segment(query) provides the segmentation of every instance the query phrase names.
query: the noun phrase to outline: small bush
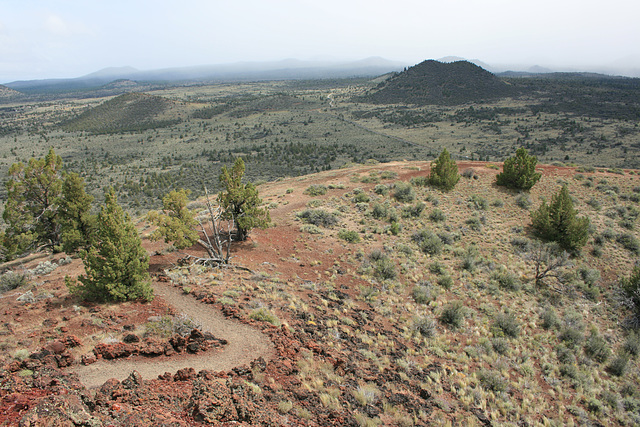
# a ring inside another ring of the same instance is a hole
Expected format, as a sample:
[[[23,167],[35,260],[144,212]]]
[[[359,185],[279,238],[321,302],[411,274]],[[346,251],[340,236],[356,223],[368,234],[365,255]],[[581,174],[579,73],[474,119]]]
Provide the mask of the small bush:
[[[0,276],[0,294],[23,286],[27,284],[29,276],[26,272],[18,272],[9,270]]]
[[[429,215],[429,219],[433,222],[442,222],[446,220],[446,216],[442,210],[438,209],[433,209]]]
[[[605,339],[594,330],[592,330],[590,335],[587,339],[584,347],[585,353],[589,357],[594,360],[600,363],[605,363],[611,354],[611,350],[608,345]]]
[[[520,280],[512,273],[508,271],[504,270],[499,270],[501,271],[496,271],[491,275],[491,279],[497,282],[501,288],[508,289],[506,290],[516,291],[520,289],[522,284]]]
[[[619,353],[612,361],[606,369],[613,375],[618,377],[622,376],[626,373],[628,365],[629,360],[629,356],[625,353]]]
[[[412,330],[417,333],[426,338],[430,338],[436,335],[437,330],[437,326],[435,321],[429,316],[418,316],[413,319],[412,324]]]
[[[380,203],[377,202],[373,204],[371,214],[374,218],[380,220],[384,219],[388,216],[389,212],[389,207]]]
[[[373,190],[374,192],[375,193],[379,195],[387,195],[389,192],[389,188],[387,185],[383,184],[379,184],[375,186]]]
[[[454,282],[452,277],[448,275],[442,275],[438,277],[437,281],[438,285],[445,289],[449,289],[453,286]]]
[[[488,206],[488,203],[486,199],[480,196],[476,195],[471,195],[468,200],[469,207],[473,209],[480,210],[486,210]]]
[[[424,229],[412,235],[412,240],[417,243],[421,251],[426,254],[431,255],[437,255],[442,252],[443,244],[442,240],[431,230]]]
[[[478,177],[474,169],[472,168],[466,168],[461,174],[462,177],[469,179],[478,179]]]
[[[515,198],[515,202],[517,206],[523,209],[528,210],[532,207],[532,203],[531,199],[528,194],[526,194],[522,193]]]
[[[483,369],[479,372],[478,376],[481,386],[485,389],[494,392],[503,392],[507,390],[508,381],[499,373],[500,372]]]
[[[632,253],[636,255],[640,255],[640,242],[633,234],[629,233],[620,233],[616,238],[616,242],[626,249]]]
[[[581,265],[577,271],[578,275],[583,282],[588,286],[592,286],[597,283],[600,279],[600,274],[599,270],[590,268],[585,265]]]
[[[492,201],[491,206],[495,207],[500,208],[504,206],[504,204],[503,200],[499,199],[494,199],[496,200]]]
[[[296,214],[296,216],[304,222],[308,224],[312,224],[318,226],[330,227],[337,224],[339,221],[338,217],[334,214],[321,209],[307,209],[303,211]]]
[[[474,231],[481,231],[483,222],[481,218],[476,215],[475,215],[465,221],[465,225],[466,224]]]
[[[446,266],[440,262],[437,261],[432,263],[429,266],[429,271],[433,274],[441,275],[445,273],[446,273]]]
[[[622,347],[623,350],[633,358],[636,358],[640,353],[640,336],[634,332],[630,332],[625,341]]]
[[[300,229],[301,232],[312,234],[324,234],[324,233],[320,228],[315,225],[311,224],[304,224]]]
[[[423,284],[418,284],[413,288],[412,292],[412,296],[415,302],[419,304],[426,304],[434,298],[433,293],[433,289],[430,283]]]
[[[324,185],[316,184],[312,184],[302,193],[313,197],[317,196],[324,195],[325,195],[327,191],[327,187]]]
[[[505,336],[515,338],[519,335],[520,331],[520,326],[519,322],[515,316],[511,313],[501,313],[496,316],[492,328],[495,336]]]
[[[510,346],[509,341],[501,337],[495,337],[491,339],[491,345],[494,351],[499,354],[502,355],[506,355],[509,351]]]
[[[466,309],[461,301],[454,301],[445,305],[438,319],[443,323],[453,328],[458,328],[462,326],[466,313]]]
[[[249,318],[259,321],[263,321],[279,327],[281,323],[277,316],[267,309],[265,308],[259,308],[254,310],[249,314]]]
[[[338,233],[338,237],[343,240],[344,240],[349,243],[356,243],[360,242],[360,237],[357,231],[351,230],[341,229]]]
[[[541,315],[542,323],[542,327],[548,330],[557,328],[560,324],[560,320],[554,308],[548,305],[543,311]]]
[[[374,276],[382,280],[391,280],[397,277],[396,267],[393,261],[385,254],[380,250],[375,250],[370,253],[369,258],[373,266]]]
[[[415,205],[402,208],[402,214],[401,214],[403,218],[416,218],[420,217],[421,213],[425,209],[426,205],[424,203],[420,202]]]
[[[394,188],[393,197],[400,202],[406,203],[411,202],[415,199],[416,195],[414,190],[411,184],[403,182],[396,183]]]
[[[356,194],[357,195],[353,198],[353,202],[356,203],[367,203],[370,201],[370,197],[364,192],[360,192]]]

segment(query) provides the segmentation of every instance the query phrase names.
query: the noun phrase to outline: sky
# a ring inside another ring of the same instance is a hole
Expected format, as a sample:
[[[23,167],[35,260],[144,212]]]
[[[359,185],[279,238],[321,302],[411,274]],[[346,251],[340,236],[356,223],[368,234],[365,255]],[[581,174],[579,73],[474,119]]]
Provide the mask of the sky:
[[[305,60],[355,60],[376,56],[409,64],[450,56],[481,60],[490,64],[524,64],[569,69],[583,69],[632,64],[640,69],[640,2],[632,0],[539,0],[535,1],[507,0],[182,0],[0,0],[0,83],[29,79],[78,77],[108,67],[130,66],[141,70],[250,61],[272,61],[290,58]]]

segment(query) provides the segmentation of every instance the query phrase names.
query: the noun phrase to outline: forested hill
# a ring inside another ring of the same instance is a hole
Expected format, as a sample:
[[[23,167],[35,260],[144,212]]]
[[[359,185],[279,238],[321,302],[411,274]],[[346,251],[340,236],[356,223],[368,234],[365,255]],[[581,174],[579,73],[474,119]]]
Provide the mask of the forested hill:
[[[433,60],[426,60],[397,74],[379,85],[373,92],[365,96],[363,100],[374,103],[385,104],[400,103],[420,105],[454,105],[495,99],[512,95],[515,91],[510,85],[493,74],[474,64],[466,61],[459,61],[451,63],[444,63]]]

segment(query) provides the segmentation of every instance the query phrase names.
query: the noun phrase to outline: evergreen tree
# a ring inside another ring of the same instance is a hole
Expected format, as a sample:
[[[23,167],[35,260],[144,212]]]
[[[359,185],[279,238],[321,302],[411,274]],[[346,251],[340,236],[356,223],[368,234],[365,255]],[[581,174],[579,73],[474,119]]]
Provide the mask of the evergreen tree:
[[[180,189],[171,191],[163,199],[163,212],[150,212],[146,218],[159,228],[150,236],[156,240],[163,238],[166,243],[172,242],[177,249],[185,249],[195,244],[199,239],[198,233],[195,228],[198,224],[192,212],[186,207],[188,200],[189,190]]]
[[[74,283],[67,277],[67,284],[73,293],[89,300],[102,301],[122,301],[140,299],[151,300],[153,296],[148,269],[149,257],[147,253],[142,247],[140,238],[135,227],[130,218],[119,205],[112,187],[105,196],[105,203],[97,217],[96,242],[88,251],[83,251],[82,256],[85,267],[86,275],[78,277],[80,284]]]
[[[92,245],[95,239],[96,217],[90,213],[93,200],[93,196],[86,193],[85,188],[84,181],[77,173],[70,173],[65,175],[62,187],[62,193],[58,203],[59,220],[61,229],[61,235],[62,247],[65,252],[70,253],[74,252],[81,248],[86,250]]]
[[[62,160],[51,147],[44,159],[31,158],[26,166],[20,162],[12,165],[9,170],[10,179],[6,182],[7,194],[7,200],[3,214],[3,218],[8,227],[5,233],[4,244],[6,258],[10,259],[24,252],[36,249],[41,246],[54,249],[60,244],[60,227],[58,221],[57,201],[62,189]]]
[[[549,206],[544,200],[537,211],[531,212],[532,226],[536,234],[541,238],[545,240],[557,242],[563,249],[570,251],[578,251],[587,241],[590,222],[587,217],[577,217],[577,211],[574,209],[572,200],[566,185],[564,185],[558,193],[554,195]]]
[[[516,156],[505,160],[503,167],[503,172],[497,175],[496,180],[496,185],[505,186],[509,188],[524,190],[529,190],[537,183],[541,176],[541,173],[537,173],[535,169],[537,162],[537,157],[529,155],[527,151],[523,146],[516,151]]]
[[[225,190],[218,195],[218,202],[222,207],[225,213],[226,218],[233,219],[237,232],[237,240],[245,240],[250,230],[257,227],[262,228],[266,228],[270,221],[270,216],[267,209],[259,207],[262,201],[258,196],[258,191],[255,186],[251,183],[244,184],[241,182],[245,171],[245,165],[242,158],[237,158],[232,169],[228,170],[226,166],[223,166],[219,179],[220,183],[224,186]]]
[[[456,162],[450,158],[450,155],[445,147],[441,153],[438,159],[437,159],[431,163],[431,168],[430,172],[429,183],[434,186],[439,187],[444,190],[448,191],[454,188],[460,178]]]

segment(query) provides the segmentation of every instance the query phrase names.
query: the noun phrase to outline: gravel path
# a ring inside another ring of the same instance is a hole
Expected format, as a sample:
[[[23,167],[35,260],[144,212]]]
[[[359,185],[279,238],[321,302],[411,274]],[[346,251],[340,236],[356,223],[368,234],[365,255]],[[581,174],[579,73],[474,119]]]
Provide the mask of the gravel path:
[[[220,351],[207,351],[201,354],[181,356],[177,358],[149,359],[128,360],[124,359],[111,361],[101,360],[88,366],[78,365],[73,369],[79,376],[82,383],[88,388],[94,388],[100,386],[109,379],[115,378],[121,381],[128,377],[133,370],[138,371],[144,379],[153,379],[166,372],[174,373],[179,369],[191,367],[197,372],[201,370],[224,371],[251,362],[261,356],[266,360],[270,359],[273,353],[273,345],[266,335],[248,325],[228,319],[212,306],[200,303],[192,297],[183,293],[178,289],[159,283],[153,284],[156,297],[161,298],[180,312],[185,314],[201,325],[203,332],[211,332],[215,337],[227,340],[228,344]]]

